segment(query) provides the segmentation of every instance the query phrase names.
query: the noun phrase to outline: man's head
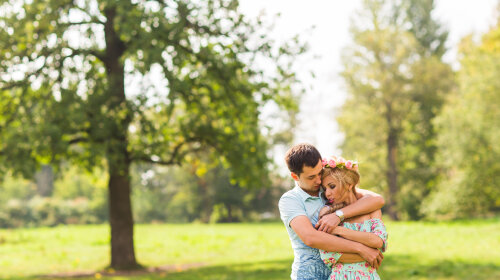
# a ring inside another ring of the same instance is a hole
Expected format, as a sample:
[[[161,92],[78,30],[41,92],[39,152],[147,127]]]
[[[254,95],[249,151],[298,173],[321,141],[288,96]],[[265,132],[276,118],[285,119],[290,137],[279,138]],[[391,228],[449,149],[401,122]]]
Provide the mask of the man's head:
[[[311,195],[318,195],[321,184],[321,175],[322,167],[321,156],[318,150],[313,145],[302,143],[292,146],[287,152],[285,156],[285,160],[293,178],[303,190]]]

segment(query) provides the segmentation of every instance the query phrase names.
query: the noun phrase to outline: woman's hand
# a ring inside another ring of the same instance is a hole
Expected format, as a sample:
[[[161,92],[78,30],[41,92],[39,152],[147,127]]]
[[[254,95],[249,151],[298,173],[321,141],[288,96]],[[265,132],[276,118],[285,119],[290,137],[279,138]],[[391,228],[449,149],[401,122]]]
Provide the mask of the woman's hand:
[[[341,226],[336,226],[338,227],[335,227],[331,233],[332,234],[339,235],[337,236],[342,236],[345,232],[346,228],[345,228]]]

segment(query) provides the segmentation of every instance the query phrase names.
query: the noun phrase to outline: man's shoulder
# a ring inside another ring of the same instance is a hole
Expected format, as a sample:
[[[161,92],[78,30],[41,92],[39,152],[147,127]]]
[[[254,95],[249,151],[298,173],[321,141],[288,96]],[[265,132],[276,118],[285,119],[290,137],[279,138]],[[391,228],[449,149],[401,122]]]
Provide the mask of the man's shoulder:
[[[294,188],[290,190],[289,190],[282,195],[280,199],[280,201],[284,200],[285,199],[295,199],[299,198],[299,197],[296,191],[295,192],[295,188]]]
[[[291,209],[295,209],[298,207],[302,207],[302,202],[301,204],[302,199],[301,197],[297,192],[295,188],[284,193],[281,197],[278,203],[278,204],[280,211],[291,211]]]

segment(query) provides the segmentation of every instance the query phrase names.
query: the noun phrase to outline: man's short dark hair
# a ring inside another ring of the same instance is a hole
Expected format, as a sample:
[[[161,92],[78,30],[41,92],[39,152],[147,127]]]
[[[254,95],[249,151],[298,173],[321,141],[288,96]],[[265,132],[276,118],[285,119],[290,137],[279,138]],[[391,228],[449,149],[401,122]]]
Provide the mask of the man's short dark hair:
[[[305,143],[301,143],[291,147],[287,152],[285,156],[285,160],[290,171],[298,175],[300,175],[303,171],[303,167],[306,166],[311,167],[315,167],[318,163],[321,158],[321,156],[319,152],[313,145]]]

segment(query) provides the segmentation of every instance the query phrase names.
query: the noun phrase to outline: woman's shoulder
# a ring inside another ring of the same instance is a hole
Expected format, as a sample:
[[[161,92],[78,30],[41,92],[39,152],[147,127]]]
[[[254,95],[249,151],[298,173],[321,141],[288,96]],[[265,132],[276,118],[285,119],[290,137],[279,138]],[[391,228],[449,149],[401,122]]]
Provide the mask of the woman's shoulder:
[[[371,219],[370,214],[364,214],[366,215],[362,215],[356,216],[348,219],[347,218],[345,222],[350,223],[358,223],[360,224],[365,222],[366,221]]]
[[[366,222],[372,220],[376,219],[381,220],[382,217],[382,213],[380,209],[378,209],[368,214],[357,216],[346,220],[346,222],[351,223],[357,223],[361,224]]]

